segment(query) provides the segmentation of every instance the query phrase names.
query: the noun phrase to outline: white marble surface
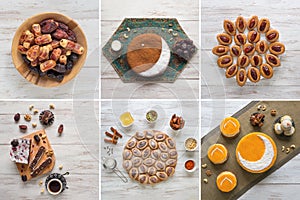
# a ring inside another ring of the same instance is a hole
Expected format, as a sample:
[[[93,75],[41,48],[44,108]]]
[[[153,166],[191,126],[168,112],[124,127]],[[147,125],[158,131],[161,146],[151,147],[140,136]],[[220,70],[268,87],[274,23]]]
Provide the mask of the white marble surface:
[[[101,196],[102,200],[135,199],[168,199],[194,200],[199,199],[199,164],[197,160],[197,171],[191,174],[184,170],[184,161],[191,158],[196,160],[200,157],[198,148],[195,152],[186,152],[183,143],[185,139],[191,136],[198,138],[199,128],[199,118],[198,105],[197,101],[161,101],[157,100],[153,101],[141,100],[137,101],[131,100],[129,101],[105,101],[101,103],[101,156],[110,156],[116,159],[118,163],[118,167],[125,175],[129,179],[128,183],[124,183],[113,173],[106,172],[103,167],[100,167],[101,171]],[[175,173],[172,177],[165,181],[153,186],[148,186],[142,185],[135,181],[131,180],[122,166],[122,153],[124,146],[129,138],[137,131],[147,130],[148,129],[159,130],[165,132],[175,140],[178,153],[178,160]],[[169,124],[169,120],[174,113],[184,118],[186,122],[185,126],[179,134],[173,134]],[[111,126],[116,128],[124,137],[115,145],[104,143],[105,131],[109,131]],[[126,111],[130,111],[135,121],[130,131],[122,128],[118,121],[119,115]],[[146,112],[151,109],[155,109],[158,113],[158,121],[153,125],[149,125],[146,121],[145,116]],[[113,155],[107,154],[107,147],[113,147]]]
[[[92,101],[42,101],[2,101],[0,104],[0,119],[1,123],[0,138],[0,158],[1,162],[0,175],[0,182],[2,183],[0,187],[1,199],[53,199],[54,197],[49,194],[45,190],[44,194],[39,194],[44,185],[38,186],[41,180],[44,184],[47,175],[41,176],[24,183],[23,183],[14,163],[10,161],[9,152],[10,140],[17,138],[44,128],[54,151],[56,158],[56,162],[52,173],[60,173],[71,172],[66,178],[69,188],[57,197],[60,199],[99,199],[99,170],[98,166],[99,144],[99,136],[97,132],[98,127],[99,103]],[[23,118],[24,113],[33,113],[29,111],[29,105],[34,105],[36,109],[41,111],[48,108],[52,102],[55,106],[53,112],[55,116],[55,122],[50,126],[45,128],[38,122],[38,115],[32,115],[32,122],[26,122]],[[29,125],[26,133],[20,133],[18,125],[23,124]],[[19,123],[15,123],[13,119],[15,113],[18,112],[22,115]],[[64,124],[64,130],[61,136],[58,136],[57,129],[60,124]],[[36,123],[39,125],[35,128],[31,127],[31,123]],[[64,166],[62,170],[57,169],[60,165]]]
[[[198,1],[190,0],[183,2],[179,0],[172,0],[174,1],[164,0],[143,1],[135,0],[126,0],[122,1],[114,0],[102,0],[101,9],[101,47],[103,47],[121,23],[125,17],[157,18],[161,17],[166,18],[170,17],[177,18],[183,29],[194,42],[196,46],[200,49],[199,45],[199,5]],[[198,99],[199,93],[199,60],[200,50],[198,52],[191,60],[179,77],[174,83],[156,83],[152,84],[140,83],[123,83],[116,72],[103,55],[101,57],[101,96],[105,99],[126,99],[130,98],[135,99],[145,98],[158,99],[172,99],[176,98],[181,99]]]
[[[278,200],[295,199],[295,196],[299,195],[300,183],[300,170],[298,166],[300,165],[300,156],[298,155],[288,162],[283,166],[267,177],[249,190],[243,195],[238,199],[242,200],[265,199],[274,199]],[[202,115],[201,118],[201,138],[205,135],[211,130],[218,126],[222,120],[224,118],[232,115],[251,102],[248,100],[205,100],[201,102]]]
[[[294,67],[299,65],[299,46],[300,48],[299,32],[300,28],[299,23],[299,17],[300,5],[299,1],[290,2],[283,0],[276,0],[272,1],[264,0],[253,0],[245,1],[233,0],[229,1],[219,0],[213,1],[203,0],[201,4],[201,76],[202,80],[201,85],[202,93],[202,98],[235,99],[300,99],[300,93],[298,89],[300,83],[298,78],[300,72]],[[286,53],[281,56],[281,67],[277,68],[272,78],[268,80],[265,79],[256,84],[249,82],[243,87],[239,87],[234,78],[226,79],[223,68],[222,70],[216,65],[217,57],[211,53],[211,49],[217,45],[216,34],[223,32],[223,19],[229,19],[233,21],[240,15],[248,18],[253,15],[257,15],[260,18],[265,17],[269,19],[271,23],[271,27],[278,30],[280,34],[279,39],[286,46]]]
[[[62,1],[58,0],[49,1],[29,0],[22,1],[0,1],[0,54],[2,55],[0,58],[0,99],[68,99],[75,98],[94,99],[95,95],[98,99],[98,90],[94,90],[98,87],[99,79],[99,43],[97,42],[99,39],[99,4],[97,0],[81,0],[83,1],[66,0]],[[29,82],[21,76],[12,63],[11,53],[11,47],[12,39],[19,25],[20,25],[28,18],[34,15],[43,12],[59,12],[73,18],[82,28],[86,36],[88,44],[88,53],[86,62],[76,78],[62,86],[53,88],[45,88],[37,86]]]

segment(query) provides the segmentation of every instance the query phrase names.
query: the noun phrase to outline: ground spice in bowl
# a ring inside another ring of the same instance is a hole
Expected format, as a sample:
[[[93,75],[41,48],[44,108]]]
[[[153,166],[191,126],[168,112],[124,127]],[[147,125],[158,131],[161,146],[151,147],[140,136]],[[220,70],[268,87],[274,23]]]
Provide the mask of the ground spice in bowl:
[[[185,169],[189,171],[193,171],[193,170],[195,167],[195,161],[193,160],[187,160],[185,163]]]

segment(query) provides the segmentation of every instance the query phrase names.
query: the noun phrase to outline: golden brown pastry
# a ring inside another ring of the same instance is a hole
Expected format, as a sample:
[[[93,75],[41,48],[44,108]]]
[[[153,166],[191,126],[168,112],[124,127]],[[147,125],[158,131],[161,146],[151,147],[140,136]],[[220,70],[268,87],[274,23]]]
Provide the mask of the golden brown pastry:
[[[244,86],[246,82],[247,78],[247,74],[245,69],[241,68],[243,69],[239,69],[236,75],[236,79],[239,86]]]
[[[266,34],[266,39],[271,43],[276,42],[278,40],[279,36],[279,32],[277,30],[273,29],[269,30]]]
[[[220,33],[222,34],[218,34],[217,37],[218,42],[222,45],[226,45],[227,46],[231,44],[232,43],[232,39],[230,35],[226,33]]]
[[[233,36],[236,34],[236,28],[233,22],[229,20],[224,20],[223,25],[224,30],[230,35]]]
[[[260,79],[260,73],[259,69],[258,69],[255,67],[251,67],[249,68],[248,69],[248,77],[250,81],[255,83],[259,81]]]
[[[212,50],[212,53],[218,56],[221,56],[227,54],[229,50],[229,47],[227,46],[221,45],[217,45],[219,46],[215,46]]]
[[[257,16],[253,16],[248,20],[247,25],[247,27],[250,32],[252,30],[255,29],[258,24],[258,17]]]
[[[218,66],[222,68],[226,68],[230,66],[232,64],[233,60],[233,58],[229,55],[225,55],[220,57],[219,57],[217,61]]]
[[[263,77],[268,79],[272,78],[273,74],[273,68],[268,64],[265,63],[261,65],[260,68],[260,72]]]
[[[241,33],[243,33],[245,30],[247,26],[246,20],[241,16],[240,16],[238,17],[237,18],[235,24],[236,25],[236,29]]]
[[[259,20],[257,28],[259,32],[264,33],[265,33],[269,30],[270,26],[270,22],[269,19],[265,18],[263,18]]]

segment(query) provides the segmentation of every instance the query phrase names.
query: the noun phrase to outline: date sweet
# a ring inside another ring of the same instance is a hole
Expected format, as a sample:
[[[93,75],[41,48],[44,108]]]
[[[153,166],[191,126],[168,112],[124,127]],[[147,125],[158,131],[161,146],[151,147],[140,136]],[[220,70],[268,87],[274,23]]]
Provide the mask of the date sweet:
[[[52,42],[52,38],[50,34],[46,34],[39,36],[35,38],[35,44],[40,45],[42,45],[47,44]]]
[[[257,28],[259,32],[264,33],[265,33],[269,30],[270,26],[270,22],[269,19],[265,18],[261,18],[263,19],[260,19],[257,26],[258,26]]]
[[[268,45],[266,41],[264,40],[260,40],[262,41],[257,42],[255,48],[256,50],[259,54],[263,54],[267,52],[266,51],[268,50]]]
[[[60,45],[67,50],[70,50],[75,53],[80,55],[84,53],[84,48],[79,44],[67,39],[63,39],[61,40],[60,41]]]
[[[255,67],[250,67],[248,70],[248,74],[247,74],[250,81],[255,83],[259,81],[260,79],[260,73],[259,69],[258,69]]]
[[[269,51],[273,54],[276,55],[280,55],[284,53],[285,51],[285,47],[282,43],[278,42],[273,42],[275,43],[271,43],[269,47]]]
[[[61,49],[59,48],[57,48],[53,50],[50,56],[50,59],[55,61],[59,61],[58,60],[61,54]]]
[[[268,64],[265,63],[261,65],[260,68],[260,72],[263,77],[267,79],[268,79],[272,78],[273,74],[273,68]]]
[[[260,35],[257,31],[253,30],[252,32],[251,30],[248,34],[248,41],[251,43],[255,43],[259,41],[260,39]]]
[[[233,22],[229,20],[224,20],[223,25],[224,29],[229,35],[234,36],[236,33],[236,28]]]
[[[41,28],[40,24],[33,24],[32,26],[32,30],[35,37],[41,36],[42,34],[41,32]]]
[[[232,64],[233,60],[233,58],[229,55],[224,55],[220,57],[219,57],[217,62],[219,67],[223,68],[227,68],[228,67]]]
[[[239,66],[242,68],[244,68],[248,66],[250,61],[249,60],[248,56],[244,55],[242,55],[238,57],[237,64]]]
[[[276,42],[278,40],[279,36],[279,32],[277,30],[273,29],[269,30],[266,34],[266,39],[271,43]]]
[[[43,20],[40,24],[41,28],[41,32],[44,34],[48,34],[54,31],[58,28],[58,23],[53,19],[45,19],[47,20]]]
[[[230,52],[231,56],[234,56],[232,57],[236,56],[236,57],[240,56],[241,52],[242,51],[240,47],[236,45],[235,45],[230,48]]]
[[[238,33],[240,34],[235,35],[234,40],[237,45],[241,46],[245,44],[247,39],[246,35],[242,33]]]
[[[273,67],[277,67],[281,65],[280,60],[278,57],[272,54],[266,54],[265,58],[268,64],[272,66]]]
[[[252,66],[256,67],[261,65],[263,60],[261,56],[259,55],[255,55],[251,57],[250,62]]]
[[[248,43],[244,45],[244,51],[245,55],[250,56],[252,56],[254,54],[255,50],[255,48],[253,44],[249,43]]]
[[[43,72],[45,72],[55,67],[56,66],[56,62],[53,60],[48,60],[40,64],[40,70]]]
[[[235,24],[236,25],[236,29],[241,33],[243,33],[245,31],[247,24],[246,26],[246,21],[242,16],[238,16],[240,17],[237,17]]]
[[[241,87],[245,85],[247,78],[246,70],[243,68],[242,68],[238,70],[236,76],[236,80],[239,86],[241,86]]]
[[[232,65],[226,69],[226,70],[225,74],[226,78],[230,78],[236,75],[236,74],[238,70],[238,66],[235,64]]]
[[[31,61],[33,61],[37,59],[38,58],[40,49],[38,45],[35,45],[31,47],[26,53],[27,59]]]
[[[220,33],[222,34],[218,34],[217,37],[218,42],[222,45],[230,45],[232,43],[232,39],[230,35],[226,33]]]
[[[247,25],[249,31],[250,29],[250,31],[254,29],[255,29],[255,28],[258,24],[258,17],[257,16],[253,16],[248,20]]]
[[[227,54],[229,50],[229,47],[227,46],[221,45],[217,45],[219,46],[215,46],[212,50],[212,53],[218,56],[221,56]]]
[[[42,46],[41,48],[40,46],[40,51],[38,59],[40,61],[44,61],[49,59],[49,50],[47,46]]]

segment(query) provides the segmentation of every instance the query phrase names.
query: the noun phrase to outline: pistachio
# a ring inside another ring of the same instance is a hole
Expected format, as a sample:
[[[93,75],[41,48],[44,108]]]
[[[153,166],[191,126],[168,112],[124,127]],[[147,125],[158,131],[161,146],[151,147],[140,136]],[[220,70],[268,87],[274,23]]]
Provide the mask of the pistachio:
[[[208,183],[208,179],[204,178],[206,179],[203,179],[203,181],[206,185]]]

